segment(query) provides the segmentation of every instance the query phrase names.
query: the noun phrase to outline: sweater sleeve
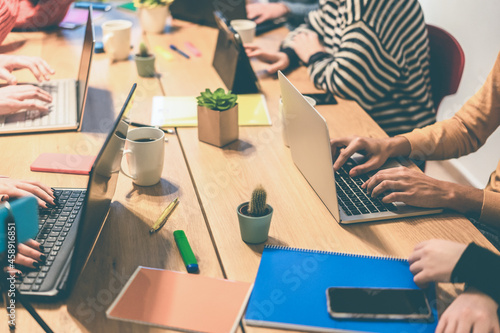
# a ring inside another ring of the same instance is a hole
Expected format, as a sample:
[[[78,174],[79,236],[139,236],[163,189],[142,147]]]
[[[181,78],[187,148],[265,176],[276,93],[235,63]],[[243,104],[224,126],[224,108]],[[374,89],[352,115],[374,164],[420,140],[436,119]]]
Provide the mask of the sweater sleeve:
[[[417,129],[403,136],[409,140],[412,149],[410,157],[416,159],[442,159],[455,158],[466,155],[475,151],[484,144],[486,140],[500,124],[500,52],[494,66],[482,88],[472,97],[468,100],[464,106],[450,119],[433,124],[422,129]]]
[[[473,287],[490,296],[500,305],[500,256],[497,255],[488,250],[473,243],[470,243],[457,263],[451,275],[451,282],[458,283],[465,283],[469,286]]]
[[[16,22],[15,29],[22,30],[38,30],[47,27],[58,25],[64,18],[73,0],[40,0],[35,4],[30,0],[19,0],[20,10]]]
[[[0,45],[4,41],[6,37],[14,27],[19,10],[19,0],[2,0],[0,3]]]

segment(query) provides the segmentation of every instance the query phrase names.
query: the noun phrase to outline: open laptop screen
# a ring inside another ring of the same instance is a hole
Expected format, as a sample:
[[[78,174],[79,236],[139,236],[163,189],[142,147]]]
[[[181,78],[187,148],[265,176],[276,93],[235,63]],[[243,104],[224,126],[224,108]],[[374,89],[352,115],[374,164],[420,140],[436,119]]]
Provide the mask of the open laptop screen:
[[[88,192],[84,203],[73,254],[70,275],[70,290],[77,278],[83,270],[91,254],[105,221],[117,184],[123,150],[130,122],[129,114],[135,94],[136,84],[134,84],[129,94],[115,123],[93,165],[89,178]]]
[[[81,120],[81,114],[84,110],[85,104],[85,98],[87,93],[88,85],[88,81],[92,58],[95,41],[95,37],[94,26],[92,20],[92,10],[93,9],[89,8],[88,17],[84,39],[83,47],[81,55],[79,68],[77,80],[77,113],[78,111],[77,118]]]
[[[213,62],[213,66],[228,89],[237,94],[244,94],[259,93],[259,89],[258,80],[251,66],[249,58],[247,56],[239,35],[228,23],[228,21],[220,11],[215,11],[213,14],[219,28],[219,32]]]

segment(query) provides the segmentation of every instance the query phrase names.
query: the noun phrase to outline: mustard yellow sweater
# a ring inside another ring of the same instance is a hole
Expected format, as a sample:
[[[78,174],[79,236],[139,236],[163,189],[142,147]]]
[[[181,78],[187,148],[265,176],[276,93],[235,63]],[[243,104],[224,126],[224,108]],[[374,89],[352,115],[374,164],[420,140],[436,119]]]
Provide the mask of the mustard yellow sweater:
[[[500,53],[485,83],[481,88],[451,119],[439,122],[403,135],[409,140],[412,149],[410,157],[414,158],[439,160],[460,157],[475,151],[481,147],[487,139],[500,125]],[[479,222],[500,226],[500,160],[497,168],[491,175],[489,182],[484,191],[483,203]],[[500,158],[500,148],[497,151]]]

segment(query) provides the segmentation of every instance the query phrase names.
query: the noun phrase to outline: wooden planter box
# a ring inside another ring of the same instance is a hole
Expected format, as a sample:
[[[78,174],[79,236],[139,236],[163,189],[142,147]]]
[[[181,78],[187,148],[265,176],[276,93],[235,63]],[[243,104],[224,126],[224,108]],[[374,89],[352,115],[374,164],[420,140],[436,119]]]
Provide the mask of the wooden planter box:
[[[234,141],[238,140],[238,133],[239,129],[238,124],[238,103],[232,108],[225,111],[215,111],[204,107],[198,106],[197,112],[198,116],[198,137],[200,141],[219,147],[222,147]]]

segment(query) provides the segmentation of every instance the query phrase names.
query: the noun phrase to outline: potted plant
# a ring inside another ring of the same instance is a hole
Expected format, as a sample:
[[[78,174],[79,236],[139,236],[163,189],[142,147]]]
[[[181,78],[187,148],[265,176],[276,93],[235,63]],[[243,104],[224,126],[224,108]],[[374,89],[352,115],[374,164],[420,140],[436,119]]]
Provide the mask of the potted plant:
[[[220,147],[224,146],[238,139],[238,111],[237,96],[233,94],[229,90],[226,94],[223,88],[219,88],[212,93],[208,88],[196,98],[198,106],[197,110],[198,124],[198,137],[200,141],[205,142]]]
[[[246,243],[255,244],[265,242],[268,238],[269,229],[273,212],[273,208],[266,203],[267,194],[264,188],[259,184],[252,193],[251,201],[240,204],[237,210],[241,236]]]
[[[143,31],[147,32],[156,33],[162,33],[164,29],[166,20],[169,14],[169,5],[175,0],[134,0],[134,5],[138,10],[139,18]]]
[[[153,77],[155,74],[155,55],[150,53],[149,52],[147,47],[145,43],[141,43],[139,49],[139,53],[134,56],[134,59],[136,64],[138,75],[142,77]]]

